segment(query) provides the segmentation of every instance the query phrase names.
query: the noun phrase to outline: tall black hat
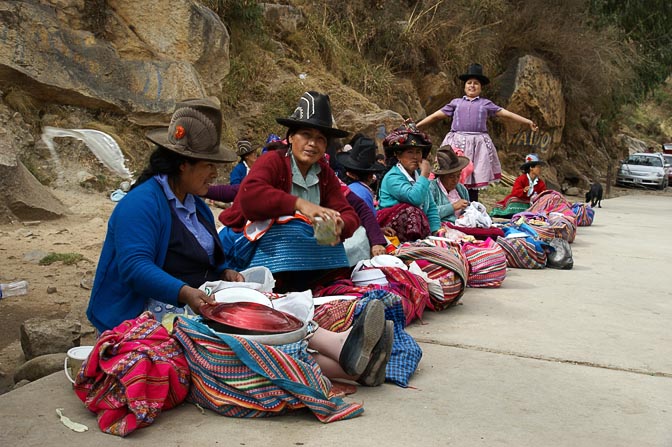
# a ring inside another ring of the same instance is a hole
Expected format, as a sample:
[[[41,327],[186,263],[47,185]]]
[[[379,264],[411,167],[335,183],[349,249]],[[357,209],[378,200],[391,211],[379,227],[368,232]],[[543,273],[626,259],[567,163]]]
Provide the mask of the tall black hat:
[[[459,79],[465,82],[469,79],[472,78],[478,79],[482,85],[487,85],[490,81],[488,77],[483,74],[483,69],[481,65],[477,63],[468,65],[467,73],[465,73],[459,76]]]
[[[308,91],[302,95],[296,108],[292,114],[287,118],[275,118],[278,123],[289,128],[314,128],[319,130],[324,133],[326,137],[334,137],[338,138],[345,137],[349,134],[347,131],[336,129],[333,125],[333,119],[329,96],[313,91]]]
[[[386,167],[376,162],[376,144],[374,140],[370,138],[362,136],[355,141],[352,145],[352,149],[347,152],[341,152],[336,155],[337,161],[348,170],[356,172],[381,172]]]

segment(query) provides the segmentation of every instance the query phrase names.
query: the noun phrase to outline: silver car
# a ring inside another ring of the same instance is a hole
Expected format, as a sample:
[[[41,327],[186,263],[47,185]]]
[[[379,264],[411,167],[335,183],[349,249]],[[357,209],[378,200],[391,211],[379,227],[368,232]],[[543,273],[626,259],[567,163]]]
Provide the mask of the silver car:
[[[668,175],[665,166],[665,161],[661,153],[636,153],[631,155],[625,160],[622,161],[617,173],[616,180],[616,185],[631,186],[641,186],[656,187],[661,190],[668,186]]]

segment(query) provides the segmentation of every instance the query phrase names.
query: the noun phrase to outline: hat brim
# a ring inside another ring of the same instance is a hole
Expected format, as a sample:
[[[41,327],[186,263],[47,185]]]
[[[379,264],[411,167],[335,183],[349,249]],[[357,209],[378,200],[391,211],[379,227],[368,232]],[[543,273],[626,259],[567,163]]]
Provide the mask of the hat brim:
[[[394,155],[395,152],[402,152],[407,149],[412,148],[420,148],[423,154],[423,158],[427,158],[431,149],[432,145],[431,144],[427,145],[394,145],[385,147],[384,149],[387,156]]]
[[[174,146],[168,139],[168,132],[166,128],[159,128],[148,132],[145,134],[148,139],[160,146],[189,158],[208,161],[219,162],[236,162],[240,157],[233,151],[225,148],[220,145],[217,153],[211,154],[207,154],[192,152],[181,147]]]
[[[529,162],[525,163],[520,167],[521,171],[525,171],[528,167],[529,168],[539,165],[546,165],[548,164],[544,161],[532,161],[534,162]]]
[[[432,173],[437,176],[439,176],[453,173],[458,172],[462,170],[467,167],[470,161],[469,157],[458,156],[458,160],[459,162],[457,166],[453,168],[449,169],[440,170],[432,170]]]
[[[470,79],[473,78],[477,79],[482,85],[486,85],[490,83],[490,81],[488,77],[482,75],[468,74],[463,74],[457,77],[462,81],[465,82]]]
[[[354,172],[362,172],[373,173],[380,172],[386,169],[386,167],[379,164],[380,163],[374,162],[369,168],[362,168],[361,166],[357,166],[353,163],[351,158],[348,152],[342,153],[336,153],[336,158],[339,164],[340,164],[347,169]]]
[[[276,118],[276,122],[286,127],[291,128],[311,128],[319,130],[323,133],[328,137],[341,138],[349,136],[349,132],[331,127],[321,125],[299,120],[295,120],[287,118]]]

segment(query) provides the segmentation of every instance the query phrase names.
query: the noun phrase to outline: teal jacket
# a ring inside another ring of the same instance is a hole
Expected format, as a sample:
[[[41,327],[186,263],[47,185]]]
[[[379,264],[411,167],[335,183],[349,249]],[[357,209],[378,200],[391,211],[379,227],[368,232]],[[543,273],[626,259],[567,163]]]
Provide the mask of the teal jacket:
[[[395,165],[390,169],[381,182],[379,208],[381,209],[391,207],[400,203],[406,203],[420,208],[428,218],[430,229],[432,233],[438,230],[441,222],[439,216],[436,205],[429,192],[429,186],[430,182],[427,178],[418,175],[418,181],[411,183],[401,170]]]
[[[441,222],[449,222],[454,223],[456,219],[453,206],[446,195],[442,191],[438,183],[440,179],[436,178],[430,182],[429,191],[436,205]],[[469,201],[469,194],[464,184],[458,183],[456,189],[460,198]]]

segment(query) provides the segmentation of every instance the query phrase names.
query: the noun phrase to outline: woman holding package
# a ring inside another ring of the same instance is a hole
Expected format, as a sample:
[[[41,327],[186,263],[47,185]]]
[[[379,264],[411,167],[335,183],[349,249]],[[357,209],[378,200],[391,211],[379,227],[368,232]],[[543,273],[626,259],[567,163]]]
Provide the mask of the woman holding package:
[[[220,214],[219,219],[226,227],[219,233],[226,247],[236,254],[239,267],[267,266],[274,275],[278,291],[301,291],[310,288],[340,269],[349,267],[342,241],[353,234],[360,222],[354,209],[349,205],[341,191],[340,182],[324,157],[329,139],[346,136],[347,132],[332,127],[332,114],[328,96],[315,92],[305,92],[293,114],[288,118],[278,118],[277,122],[288,127],[287,135],[288,149],[269,152],[259,159],[242,184],[233,206]]]
[[[439,216],[442,222],[449,222],[454,223],[461,213],[470,203],[467,189],[459,181],[462,170],[469,164],[469,158],[456,155],[452,148],[448,146],[443,146],[438,150],[432,172],[436,176],[430,183],[430,193],[436,204]]]
[[[417,125],[419,129],[448,117],[452,117],[451,129],[442,142],[442,146],[450,146],[460,151],[459,155],[464,155],[473,162],[473,172],[462,181],[469,192],[471,201],[478,201],[478,190],[487,188],[489,184],[501,180],[501,167],[495,146],[487,132],[487,118],[494,116],[507,118],[528,126],[533,131],[537,131],[538,127],[533,121],[509,111],[480,96],[482,91],[482,87],[490,82],[489,78],[483,74],[482,66],[478,64],[470,64],[467,71],[458,78],[464,82],[464,89],[465,95],[461,98],[456,98],[442,108],[423,119]]]
[[[530,206],[531,199],[547,189],[544,181],[540,178],[542,167],[545,163],[539,158],[537,154],[528,154],[525,158],[525,162],[520,168],[523,173],[514,182],[511,193],[500,201],[496,203],[491,213],[491,217],[498,217],[509,218],[516,214],[527,210]]]
[[[385,137],[383,144],[387,161],[392,166],[383,178],[381,185],[379,207],[377,218],[381,227],[391,227],[401,242],[412,241],[426,237],[431,233],[435,233],[440,227],[440,221],[436,205],[429,192],[429,184],[430,164],[427,158],[431,149],[431,142],[428,136],[419,130],[411,123],[406,123]]]

